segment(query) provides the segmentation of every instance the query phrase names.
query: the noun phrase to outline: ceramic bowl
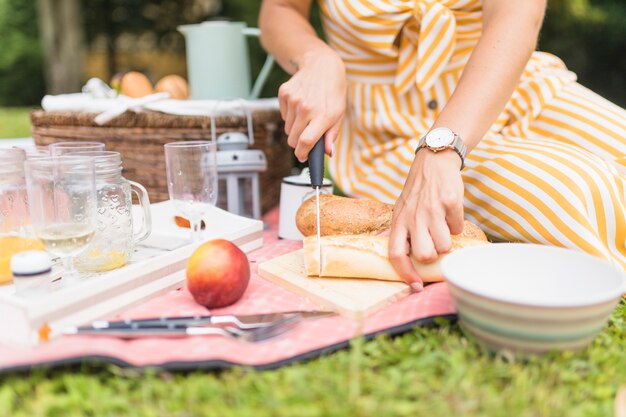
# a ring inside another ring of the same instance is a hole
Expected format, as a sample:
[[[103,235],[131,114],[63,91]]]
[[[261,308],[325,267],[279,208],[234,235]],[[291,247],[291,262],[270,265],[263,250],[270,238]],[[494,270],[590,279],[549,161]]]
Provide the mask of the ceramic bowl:
[[[556,350],[578,350],[586,346],[603,328],[621,296],[626,291],[625,274],[607,262],[582,252],[548,246],[529,244],[506,244],[502,243],[463,249],[454,252],[443,259],[441,266],[459,315],[461,326],[483,344],[493,350],[507,349],[514,352],[526,354],[538,354]]]

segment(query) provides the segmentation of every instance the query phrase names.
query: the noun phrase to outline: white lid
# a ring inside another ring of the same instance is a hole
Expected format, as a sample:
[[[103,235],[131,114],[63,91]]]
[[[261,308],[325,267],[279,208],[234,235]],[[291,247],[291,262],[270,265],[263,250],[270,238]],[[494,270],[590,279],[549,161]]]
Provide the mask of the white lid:
[[[22,276],[35,275],[50,271],[52,266],[50,255],[44,251],[31,250],[31,251],[20,252],[12,257],[10,262],[11,270],[14,275]]]
[[[283,178],[283,182],[290,184],[299,185],[311,186],[311,182],[309,168],[305,167],[299,175],[295,175]],[[332,182],[327,178],[323,178],[323,186],[332,186]]]

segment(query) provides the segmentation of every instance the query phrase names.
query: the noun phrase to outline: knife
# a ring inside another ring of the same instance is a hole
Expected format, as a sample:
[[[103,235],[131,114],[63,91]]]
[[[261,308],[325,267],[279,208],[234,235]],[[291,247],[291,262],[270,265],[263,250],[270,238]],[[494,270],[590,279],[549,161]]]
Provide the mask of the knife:
[[[321,318],[336,314],[334,312],[326,311],[292,311],[287,312],[263,314],[245,315],[204,315],[172,317],[151,318],[135,320],[128,319],[117,321],[95,321],[88,325],[75,328],[78,331],[82,332],[90,330],[113,329],[144,329],[177,328],[189,326],[214,325],[230,324],[242,329],[250,329],[270,326],[280,321],[291,317],[304,319],[309,318]],[[69,331],[74,328],[68,328]]]
[[[88,335],[95,336],[116,337],[126,339],[132,339],[150,337],[160,337],[177,338],[189,336],[204,336],[215,335],[226,336],[246,342],[260,342],[280,335],[295,327],[302,319],[296,315],[279,320],[268,326],[249,329],[240,329],[236,327],[228,326],[223,327],[205,326],[154,327],[140,328],[102,328],[98,329],[91,327],[81,328],[71,327],[64,329],[63,334],[67,336],[78,335]]]
[[[321,259],[321,236],[320,213],[320,203],[319,198],[320,190],[323,185],[324,173],[324,138],[322,136],[311,150],[308,157],[310,177],[312,186],[315,190],[316,198],[316,222],[318,257],[318,277],[321,276],[321,270],[322,266]]]

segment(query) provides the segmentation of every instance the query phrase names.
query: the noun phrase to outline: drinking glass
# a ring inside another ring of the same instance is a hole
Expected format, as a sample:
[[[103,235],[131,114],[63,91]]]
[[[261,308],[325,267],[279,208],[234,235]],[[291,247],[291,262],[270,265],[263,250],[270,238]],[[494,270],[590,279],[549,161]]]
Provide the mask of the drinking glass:
[[[26,187],[24,173],[24,161],[26,157],[23,150],[15,148],[0,148],[0,235],[4,236],[9,235],[22,235],[25,227],[29,225],[28,216],[25,212],[27,209],[27,200]]]
[[[105,144],[101,142],[83,141],[72,141],[70,142],[59,142],[48,145],[52,157],[53,156],[57,156],[69,154],[76,152],[93,151],[105,151]]]
[[[28,206],[24,167],[25,153],[21,149],[0,148],[0,284],[12,281],[12,276],[10,266],[10,261],[13,255],[26,250],[40,250],[44,247],[33,235],[30,225],[30,218],[28,214]]]
[[[146,239],[151,233],[151,217],[149,197],[147,191],[141,184],[125,179],[122,175],[122,160],[119,152],[105,151],[81,152],[72,154],[72,156],[86,156],[94,159],[97,202],[97,209],[95,234],[87,250],[77,256],[74,262],[78,271],[85,272],[101,272],[110,270],[123,266],[131,259],[136,244]],[[134,226],[139,218],[133,210],[131,193],[137,196],[142,213],[141,220],[141,228],[135,231]]]
[[[36,235],[50,253],[62,259],[64,268],[63,276],[72,280],[77,276],[73,266],[73,258],[84,250],[93,237],[95,231],[96,197],[94,165],[93,158],[70,156],[38,158],[25,161],[25,169],[31,222]]]
[[[210,208],[216,204],[218,192],[216,150],[216,144],[211,141],[185,141],[165,144],[165,154],[169,196],[176,209],[190,221],[192,242],[200,241],[200,226],[202,218],[209,212]]]

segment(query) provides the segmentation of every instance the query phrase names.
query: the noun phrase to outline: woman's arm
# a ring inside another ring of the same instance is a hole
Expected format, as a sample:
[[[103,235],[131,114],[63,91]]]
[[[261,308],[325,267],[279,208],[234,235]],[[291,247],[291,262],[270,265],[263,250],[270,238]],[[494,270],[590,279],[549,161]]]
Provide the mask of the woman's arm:
[[[447,127],[459,134],[470,150],[476,146],[496,119],[511,96],[532,53],[535,48],[544,13],[546,0],[483,0],[483,32],[465,68],[455,91],[432,127]],[[393,264],[401,276],[419,290],[422,284],[409,259],[409,253],[422,262],[432,261],[441,253],[449,251],[451,244],[450,234],[459,234],[463,227],[463,184],[459,169],[462,162],[452,149],[436,153],[424,150],[417,153],[402,192],[395,206],[390,238],[389,254]]]
[[[289,145],[294,148],[296,157],[301,161],[305,161],[311,148],[321,137],[325,135],[325,152],[332,156],[332,144],[336,138],[345,109],[346,99],[345,69],[340,56],[318,37],[307,19],[312,0],[263,0],[259,20],[262,44],[268,52],[272,54],[283,68],[292,75],[291,79],[282,85],[279,90],[279,97],[281,114],[284,120]]]
[[[433,127],[445,126],[459,134],[470,150],[476,146],[496,119],[511,96],[532,53],[535,49],[545,10],[546,0],[483,0],[483,32],[465,68],[457,86],[447,105],[442,110]]]

